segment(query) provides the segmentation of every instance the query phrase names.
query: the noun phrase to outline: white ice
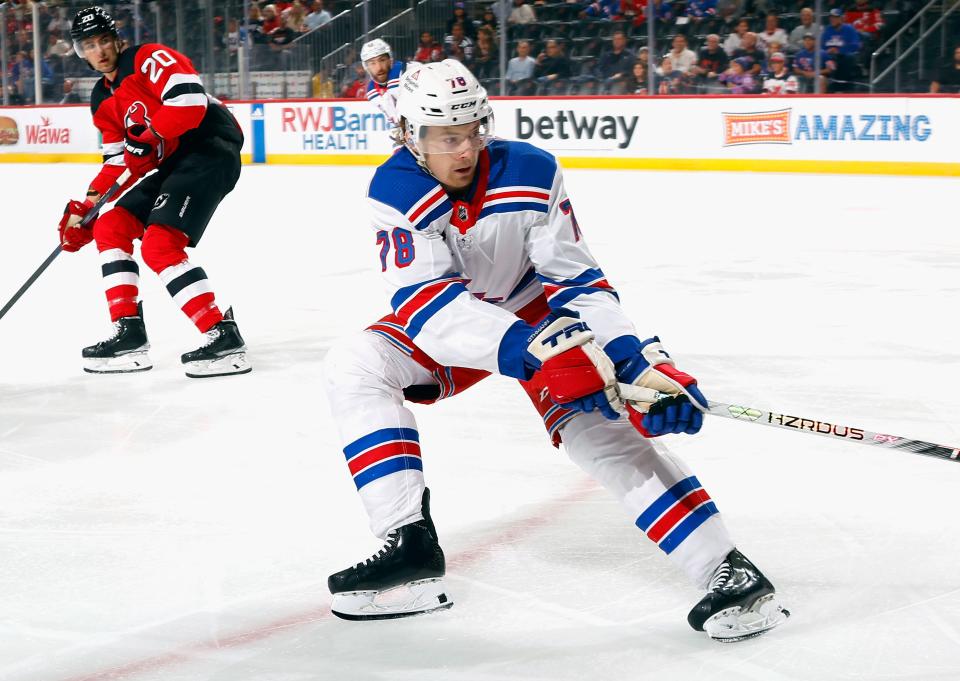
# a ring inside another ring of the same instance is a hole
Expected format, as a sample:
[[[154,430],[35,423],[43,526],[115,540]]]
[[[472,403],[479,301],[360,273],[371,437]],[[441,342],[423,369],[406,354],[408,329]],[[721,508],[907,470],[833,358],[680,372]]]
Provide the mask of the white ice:
[[[91,376],[80,371],[80,348],[110,335],[95,248],[61,256],[0,323],[0,677],[6,681],[310,681],[322,679],[461,680],[685,679],[691,681],[952,680],[960,676],[960,467],[949,462],[711,418],[699,436],[671,436],[667,443],[691,465],[720,507],[739,545],[773,580],[794,616],[782,629],[750,642],[721,646],[688,629],[684,616],[700,595],[641,534],[617,504],[547,443],[539,420],[514,382],[496,377],[439,406],[416,408],[436,521],[448,558],[453,610],[425,617],[374,623],[347,623],[330,616],[326,576],[377,549],[343,460],[320,383],[320,364],[331,342],[386,312],[374,235],[365,223],[361,199],[371,168],[247,167],[192,258],[208,272],[221,303],[233,305],[255,369],[247,376],[200,381],[184,378],[178,356],[202,341],[146,267],[141,280],[155,370],[127,376]],[[960,244],[956,179],[570,171],[567,184],[582,230],[643,334],[656,335],[711,397],[960,447]],[[0,165],[0,304],[6,301],[56,244],[55,227],[65,200],[81,195],[96,169],[80,165]]]

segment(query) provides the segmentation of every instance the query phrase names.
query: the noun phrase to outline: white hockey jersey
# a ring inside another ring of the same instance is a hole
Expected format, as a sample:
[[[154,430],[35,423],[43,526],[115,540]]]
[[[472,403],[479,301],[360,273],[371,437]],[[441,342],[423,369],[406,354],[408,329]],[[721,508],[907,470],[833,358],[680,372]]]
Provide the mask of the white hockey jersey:
[[[399,123],[399,117],[396,104],[399,91],[399,81],[405,67],[404,62],[395,60],[388,73],[387,82],[382,85],[378,84],[371,78],[367,87],[366,98],[382,111],[390,123],[396,127]]]
[[[462,200],[453,200],[433,177],[418,166],[411,153],[404,147],[378,168],[368,189],[381,265],[394,313],[410,338],[427,354],[442,365],[481,369],[521,379],[530,378],[522,360],[530,328],[513,313],[545,293],[551,308],[564,307],[578,312],[596,334],[597,340],[615,362],[631,355],[639,344],[633,325],[624,314],[617,295],[584,242],[555,157],[526,143],[496,140],[481,152],[476,178]]]

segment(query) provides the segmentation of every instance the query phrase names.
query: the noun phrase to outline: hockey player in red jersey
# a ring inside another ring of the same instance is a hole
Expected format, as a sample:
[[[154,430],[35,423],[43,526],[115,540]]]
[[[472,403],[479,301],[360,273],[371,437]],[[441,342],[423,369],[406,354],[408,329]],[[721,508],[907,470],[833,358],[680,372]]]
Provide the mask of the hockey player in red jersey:
[[[80,9],[73,20],[71,35],[77,55],[103,76],[92,89],[91,104],[94,124],[102,134],[104,165],[89,187],[85,201],[69,201],[59,226],[61,247],[73,253],[94,240],[99,251],[108,307],[116,331],[111,338],[83,349],[84,369],[92,373],[117,373],[150,370],[149,346],[139,298],[139,267],[133,256],[133,241],[140,238],[143,262],[159,275],[175,303],[207,339],[201,347],[180,357],[188,377],[199,377],[249,373],[246,349],[230,308],[223,314],[215,302],[213,290],[204,270],[189,260],[184,248],[196,246],[222,198],[233,189],[240,175],[240,149],[244,138],[234,118],[220,102],[207,95],[190,59],[161,43],[127,47],[119,38],[113,18],[99,6]],[[120,191],[127,190],[112,209],[82,228],[79,224],[99,197],[128,169],[131,175]]]
[[[398,106],[402,147],[377,170],[367,190],[382,275],[391,297],[392,313],[331,349],[325,361],[325,385],[349,470],[376,535],[387,542],[376,555],[328,577],[334,615],[357,620],[402,617],[450,607],[453,603],[444,586],[445,561],[431,517],[417,422],[406,402],[428,403],[454,395],[494,372],[519,380],[542,418],[551,440],[622,503],[629,518],[705,594],[689,613],[688,624],[714,638],[728,641],[757,636],[787,619],[771,582],[736,548],[711,497],[688,467],[655,439],[662,434],[698,433],[707,403],[694,378],[678,369],[656,336],[643,340],[619,303],[619,297],[585,243],[555,157],[529,144],[493,138],[493,113],[482,85],[459,61],[444,62],[410,66],[401,78]]]

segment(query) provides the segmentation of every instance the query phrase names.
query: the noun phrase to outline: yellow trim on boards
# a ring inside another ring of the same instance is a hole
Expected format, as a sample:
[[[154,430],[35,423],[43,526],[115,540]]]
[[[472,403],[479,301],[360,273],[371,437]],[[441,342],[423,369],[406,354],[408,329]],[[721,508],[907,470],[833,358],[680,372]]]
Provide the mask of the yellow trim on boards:
[[[565,168],[679,171],[765,172],[787,173],[887,175],[960,177],[960,163],[917,162],[909,161],[852,161],[756,159],[632,158],[602,157],[562,157],[558,158]],[[330,165],[375,166],[386,160],[387,154],[268,154],[267,164],[294,165]],[[0,153],[0,163],[51,163],[56,162],[101,163],[101,154],[77,153],[15,153]],[[244,164],[252,164],[252,153],[245,153],[240,156]]]
[[[960,163],[911,162],[887,161],[844,161],[765,159],[704,159],[656,158],[576,157],[562,157],[558,158],[564,168],[683,171],[766,172],[790,173],[943,176],[960,176]],[[387,155],[365,154],[268,154],[267,164],[308,165],[377,165],[386,160]]]

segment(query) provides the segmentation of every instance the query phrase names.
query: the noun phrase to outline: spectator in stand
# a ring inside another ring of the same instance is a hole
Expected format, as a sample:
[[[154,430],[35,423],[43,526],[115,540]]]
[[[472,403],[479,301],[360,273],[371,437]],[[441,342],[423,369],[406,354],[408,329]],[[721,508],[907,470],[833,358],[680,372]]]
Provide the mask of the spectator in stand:
[[[585,6],[581,15],[584,18],[593,19],[612,20],[619,14],[620,0],[595,0]]]
[[[612,36],[611,48],[602,53],[595,69],[595,74],[602,82],[608,92],[614,94],[622,92],[623,81],[632,69],[632,65],[636,60],[636,55],[627,48],[627,39],[624,31],[615,31]]]
[[[499,74],[498,63],[499,51],[492,31],[488,28],[479,28],[476,47],[474,54],[472,71],[477,78],[481,80],[493,78]]]
[[[26,51],[21,50],[17,53],[11,69],[11,79],[21,101],[28,104],[34,103],[35,87],[35,70],[33,61]]]
[[[367,75],[362,63],[355,64],[355,78],[342,89],[340,96],[343,98],[348,98],[365,99],[367,87],[366,83]]]
[[[544,51],[539,54],[536,60],[535,76],[539,87],[539,94],[548,94],[560,90],[571,76],[571,63],[564,53],[563,46],[555,39],[551,39],[546,42]]]
[[[717,7],[719,29],[719,33],[724,34],[732,33],[739,22],[744,10],[744,0],[718,0]],[[748,30],[745,27],[744,31]]]
[[[765,60],[765,53],[756,46],[756,35],[752,32],[748,32],[744,34],[741,47],[734,52],[733,57],[736,59],[749,59],[751,66],[745,67],[752,79],[755,79],[759,75]]]
[[[507,19],[507,23],[512,26],[517,25],[526,25],[536,22],[536,17],[533,8],[523,0],[514,0],[514,6]]]
[[[779,27],[779,17],[775,14],[771,13],[766,16],[765,23],[765,30],[757,35],[757,43],[759,48],[765,52],[770,53],[768,46],[770,42],[774,41],[780,44],[781,46],[786,44],[788,40],[788,36],[785,30]]]
[[[691,69],[691,74],[696,77],[699,88],[708,92],[717,90],[719,75],[727,69],[729,58],[720,45],[720,40],[718,34],[709,34],[706,39],[706,44],[700,49],[697,62]]]
[[[822,40],[822,45],[829,53],[836,49],[838,54],[852,56],[859,52],[861,45],[861,39],[859,33],[850,25],[844,22],[844,11],[836,8],[829,11],[829,25],[823,29]]]
[[[423,63],[436,62],[443,60],[443,50],[439,44],[433,39],[432,34],[428,31],[423,31],[420,35],[420,39],[417,51],[414,54],[412,60]]]
[[[672,28],[674,24],[674,19],[673,4],[668,0],[654,0],[654,16],[656,20],[656,30],[658,33]]]
[[[843,11],[839,9],[833,9],[830,13],[830,24],[824,28],[822,35],[822,44],[835,62],[836,66],[828,83],[828,92],[833,93],[853,91],[861,74],[860,66],[857,61],[857,54],[861,46],[860,34],[850,25],[844,22]]]
[[[517,56],[511,59],[508,63],[505,76],[508,86],[508,94],[517,95],[527,95],[533,92],[533,79],[537,62],[530,55],[530,43],[522,39],[517,45]]]
[[[749,21],[746,19],[740,19],[737,23],[734,32],[727,36],[723,44],[724,50],[729,57],[733,57],[735,52],[742,47],[743,42],[743,38],[749,31]]]
[[[679,71],[685,75],[691,72],[691,69],[697,64],[697,55],[687,47],[687,42],[686,38],[683,34],[679,34],[674,37],[672,44],[672,49],[666,56],[670,57],[674,69]]]
[[[771,53],[769,60],[769,72],[764,76],[762,90],[763,94],[775,95],[796,94],[798,91],[798,82],[796,78],[786,66],[786,59],[784,54],[780,52]]]
[[[680,94],[685,91],[684,82],[684,73],[676,68],[672,61],[671,57],[669,53],[661,59],[661,64],[656,70],[656,78],[655,85],[657,94],[663,95]]]
[[[803,40],[805,35],[810,32],[815,38],[822,28],[814,22],[814,14],[812,9],[808,7],[804,7],[800,13],[800,23],[790,32],[787,43],[787,49],[788,53],[793,54],[803,49]]]
[[[265,36],[269,36],[275,31],[281,27],[281,22],[275,4],[268,4],[262,8],[262,14],[263,20],[261,26],[261,31]]]
[[[465,25],[461,22],[457,22],[451,28],[451,34],[444,38],[444,50],[446,57],[460,61],[469,67],[473,59],[475,47],[474,43],[465,33]]]
[[[332,20],[331,13],[324,8],[323,0],[313,0],[310,6],[310,12],[305,19],[305,24],[308,31],[314,30],[324,25]]]
[[[872,7],[868,0],[855,0],[855,7],[847,11],[844,16],[845,22],[853,27],[860,35],[864,40],[875,41],[879,38],[879,33],[884,25],[884,19],[881,11]]]
[[[726,87],[729,94],[750,94],[754,92],[755,84],[748,70],[752,65],[751,61],[747,58],[737,58],[730,62],[727,70],[720,74],[718,81]]]
[[[81,98],[74,90],[74,80],[66,79],[63,83],[63,94],[59,104],[63,105],[66,104],[81,104],[82,102]]]
[[[266,43],[268,39],[263,30],[264,21],[261,10],[256,4],[251,4],[248,14],[247,24],[249,25],[252,39],[255,44],[261,44]]]
[[[227,30],[223,36],[223,42],[228,54],[231,58],[235,57],[238,51],[242,39],[245,38],[245,33],[239,24],[238,20],[234,19],[229,19]]]
[[[645,62],[639,60],[634,63],[631,73],[626,79],[624,87],[626,94],[644,95],[648,95],[648,74]]]
[[[955,49],[953,55],[953,60],[942,66],[938,74],[932,81],[930,87],[930,93],[960,93],[960,44]]]
[[[638,28],[644,24],[646,19],[646,0],[620,0],[620,4],[619,11],[615,19],[630,22],[634,28]]]
[[[481,19],[479,28],[487,28],[491,30],[495,36],[497,35],[499,22],[491,6],[489,4],[484,10]]]
[[[813,33],[806,33],[803,38],[803,46],[793,57],[793,69],[804,92],[811,93],[816,91],[815,82],[816,73],[815,68],[815,38]],[[819,77],[821,81],[821,92],[826,92],[826,79],[831,76],[836,67],[835,61],[831,55],[824,50],[821,50],[821,68]]]
[[[453,27],[457,22],[463,25],[465,35],[475,42],[477,35],[476,28],[467,15],[466,10],[465,2],[454,2],[453,15],[446,23],[446,34],[449,35],[453,33]]]
[[[693,31],[700,34],[704,31],[713,29],[717,22],[717,0],[688,0],[685,10],[685,14],[689,19]]]
[[[55,32],[51,32],[48,36],[47,48],[44,56],[49,60],[62,59],[68,56],[73,55],[74,51],[72,45],[60,37],[59,33]]]

